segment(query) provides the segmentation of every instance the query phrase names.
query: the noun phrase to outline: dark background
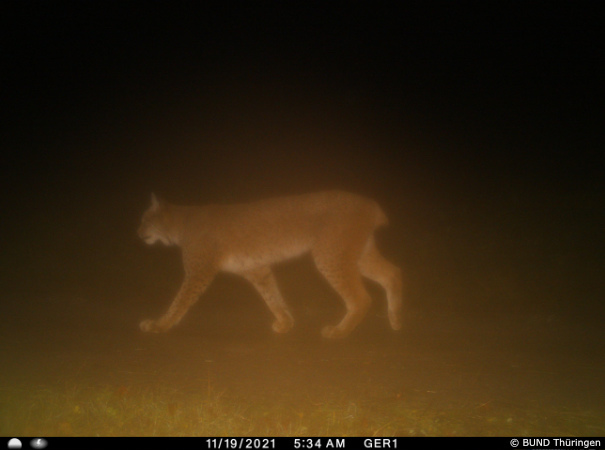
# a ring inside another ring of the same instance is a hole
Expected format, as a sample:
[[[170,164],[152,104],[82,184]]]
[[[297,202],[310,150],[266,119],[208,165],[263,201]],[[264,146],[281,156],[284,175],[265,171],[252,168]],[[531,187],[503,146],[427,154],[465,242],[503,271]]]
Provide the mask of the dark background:
[[[390,217],[391,226],[380,234],[379,244],[387,256],[409,273],[409,308],[422,311],[453,310],[462,313],[527,314],[550,319],[600,322],[604,313],[603,232],[603,74],[604,45],[596,3],[522,2],[499,7],[477,3],[357,3],[270,3],[259,6],[243,2],[226,7],[160,2],[133,3],[113,2],[8,2],[2,14],[2,203],[2,286],[4,311],[30,312],[65,297],[128,306],[137,317],[150,313],[153,300],[162,311],[180,280],[177,252],[150,250],[135,238],[139,219],[153,191],[176,203],[234,202],[332,188],[348,189],[377,199]],[[150,272],[167,275],[151,279]]]

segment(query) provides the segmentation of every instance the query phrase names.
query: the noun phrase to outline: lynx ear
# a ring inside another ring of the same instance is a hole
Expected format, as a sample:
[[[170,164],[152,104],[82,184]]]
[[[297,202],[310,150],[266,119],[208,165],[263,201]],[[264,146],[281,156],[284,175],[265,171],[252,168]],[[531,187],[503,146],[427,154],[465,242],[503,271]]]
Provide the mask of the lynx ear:
[[[153,210],[158,210],[162,202],[160,199],[159,200],[153,192],[151,195],[151,209]]]

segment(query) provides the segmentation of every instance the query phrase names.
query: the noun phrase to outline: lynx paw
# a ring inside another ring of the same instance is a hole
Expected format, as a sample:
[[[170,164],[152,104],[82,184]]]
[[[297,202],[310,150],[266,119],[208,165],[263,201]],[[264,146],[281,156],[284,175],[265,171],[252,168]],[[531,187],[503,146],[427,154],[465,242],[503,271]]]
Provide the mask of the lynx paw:
[[[344,331],[336,326],[325,326],[322,331],[322,335],[323,337],[333,339],[338,338],[342,338],[346,337],[349,333],[348,331]]]
[[[146,332],[155,333],[159,333],[166,330],[164,330],[159,326],[158,325],[156,321],[150,319],[146,319],[146,320],[141,321],[139,326],[141,330],[141,331]]]
[[[389,319],[391,326],[392,329],[396,331],[400,330],[402,327],[402,322],[400,316],[400,314],[390,311],[389,312]]]
[[[279,321],[275,321],[272,326],[273,331],[277,333],[285,333],[291,330],[293,326],[293,320],[289,319],[291,320]]]

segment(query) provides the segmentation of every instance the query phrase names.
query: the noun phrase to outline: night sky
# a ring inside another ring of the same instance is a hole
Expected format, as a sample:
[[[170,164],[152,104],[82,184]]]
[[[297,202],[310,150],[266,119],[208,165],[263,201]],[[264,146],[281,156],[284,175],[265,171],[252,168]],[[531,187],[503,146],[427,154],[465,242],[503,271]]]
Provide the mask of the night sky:
[[[381,245],[391,260],[406,268],[411,282],[411,304],[422,309],[454,304],[468,310],[535,308],[541,314],[580,314],[602,318],[603,283],[603,95],[605,47],[594,3],[522,2],[502,7],[449,3],[427,6],[422,2],[395,8],[382,3],[284,3],[195,8],[170,2],[78,2],[67,6],[53,2],[15,2],[2,13],[3,205],[2,277],[6,292],[29,292],[39,300],[74,292],[94,297],[109,288],[116,299],[145,285],[147,260],[162,261],[167,255],[147,249],[136,239],[136,227],[153,191],[178,204],[233,202],[333,188],[346,189],[376,198],[391,218],[391,227],[381,235]],[[178,259],[165,262],[178,271]],[[494,302],[484,300],[486,292],[496,297]]]

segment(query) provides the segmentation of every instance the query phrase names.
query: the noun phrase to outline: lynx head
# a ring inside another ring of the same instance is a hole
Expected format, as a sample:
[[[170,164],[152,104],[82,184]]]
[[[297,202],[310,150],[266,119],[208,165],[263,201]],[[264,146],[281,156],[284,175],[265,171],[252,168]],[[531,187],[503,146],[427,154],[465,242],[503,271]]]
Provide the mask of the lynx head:
[[[164,201],[160,200],[153,194],[151,196],[151,206],[143,213],[141,224],[138,230],[138,234],[140,238],[150,245],[158,241],[159,241],[166,245],[171,245],[173,242],[170,235],[169,228],[169,222],[166,213],[166,209],[167,205]]]

